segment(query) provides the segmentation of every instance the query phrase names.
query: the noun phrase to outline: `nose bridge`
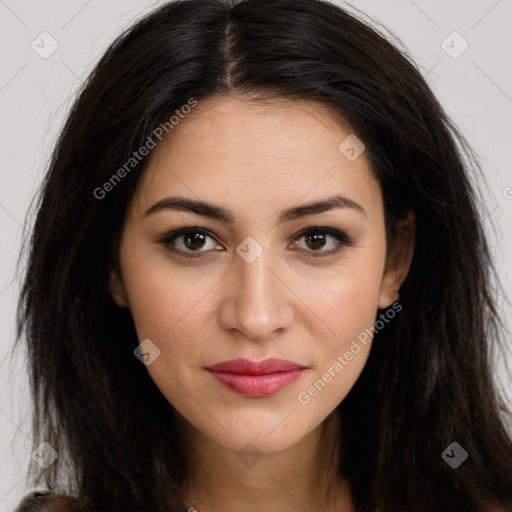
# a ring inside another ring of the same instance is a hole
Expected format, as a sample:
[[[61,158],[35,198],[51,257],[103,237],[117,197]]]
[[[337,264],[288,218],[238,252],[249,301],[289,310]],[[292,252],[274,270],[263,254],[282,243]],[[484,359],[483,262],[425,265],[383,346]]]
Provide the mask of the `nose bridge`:
[[[253,303],[253,307],[265,305],[263,299],[268,299],[272,298],[272,291],[269,286],[273,276],[268,268],[275,265],[273,254],[270,245],[270,236],[263,240],[259,237],[259,242],[251,236],[247,236],[236,248],[237,257],[235,259],[235,273],[239,284],[237,294],[240,299]]]
[[[275,268],[274,256],[270,248],[261,249],[259,254],[253,260],[254,252],[257,248],[251,240],[246,246],[243,241],[237,249],[238,254],[234,262],[235,267],[230,285],[232,289],[228,292],[229,298],[226,306],[229,310],[224,314],[225,328],[232,329],[234,328],[244,333],[247,338],[261,340],[268,337],[277,330],[287,327],[291,321],[292,315],[285,290],[270,268]],[[245,257],[244,254],[249,254],[253,250],[252,257]],[[239,251],[249,248],[245,253]]]
[[[269,300],[274,300],[271,286],[271,282],[274,277],[270,271],[270,258],[267,254],[271,251],[266,250],[267,255],[261,255],[252,262],[238,261],[236,272],[238,278],[239,286],[237,292],[239,299],[251,303],[253,308],[267,309],[269,305]],[[260,306],[267,306],[263,308]]]

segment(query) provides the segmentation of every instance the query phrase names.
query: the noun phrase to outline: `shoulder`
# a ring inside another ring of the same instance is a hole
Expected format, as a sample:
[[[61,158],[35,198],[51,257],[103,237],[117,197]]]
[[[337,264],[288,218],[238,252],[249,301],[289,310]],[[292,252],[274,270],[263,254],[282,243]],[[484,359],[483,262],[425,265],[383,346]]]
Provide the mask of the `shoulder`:
[[[56,495],[47,491],[37,491],[25,496],[14,512],[73,512],[75,509],[75,501],[72,497],[61,495]]]

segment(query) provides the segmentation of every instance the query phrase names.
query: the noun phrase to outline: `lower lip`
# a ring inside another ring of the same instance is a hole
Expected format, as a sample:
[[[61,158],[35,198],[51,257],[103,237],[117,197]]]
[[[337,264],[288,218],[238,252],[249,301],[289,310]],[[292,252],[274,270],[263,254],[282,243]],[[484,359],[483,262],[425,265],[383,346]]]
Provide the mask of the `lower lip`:
[[[304,370],[297,369],[288,371],[262,375],[243,375],[237,374],[216,372],[210,371],[213,376],[223,385],[232,391],[251,398],[260,398],[274,395],[298,379]]]

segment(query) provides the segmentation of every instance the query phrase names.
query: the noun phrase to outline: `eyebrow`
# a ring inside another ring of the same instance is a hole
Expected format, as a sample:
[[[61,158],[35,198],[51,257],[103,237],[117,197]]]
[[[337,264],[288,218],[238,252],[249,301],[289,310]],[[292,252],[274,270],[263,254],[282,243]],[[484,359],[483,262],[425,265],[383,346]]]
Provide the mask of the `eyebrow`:
[[[143,218],[163,210],[173,210],[191,212],[230,224],[234,223],[234,216],[231,211],[210,203],[178,196],[172,196],[161,199],[150,207],[143,215]],[[277,224],[298,219],[305,216],[319,214],[337,208],[347,208],[355,210],[364,215],[367,215],[362,206],[350,199],[341,195],[337,195],[326,199],[286,209],[281,212],[278,219]]]

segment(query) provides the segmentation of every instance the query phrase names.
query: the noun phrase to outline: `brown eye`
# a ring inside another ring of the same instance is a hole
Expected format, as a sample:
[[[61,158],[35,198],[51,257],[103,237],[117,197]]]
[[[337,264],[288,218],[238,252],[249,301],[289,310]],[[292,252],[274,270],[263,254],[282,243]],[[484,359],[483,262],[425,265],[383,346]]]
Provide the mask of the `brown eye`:
[[[324,233],[316,232],[318,233],[309,234],[305,235],[305,239],[306,245],[310,248],[314,250],[321,249],[326,243],[326,234]]]
[[[306,256],[317,257],[332,255],[340,250],[344,246],[352,245],[353,242],[343,233],[335,230],[324,228],[309,228],[297,237],[295,243],[296,247],[305,250]]]
[[[202,228],[187,228],[171,233],[158,241],[168,248],[172,252],[187,257],[202,256],[214,249],[222,250],[221,246],[217,244],[211,234],[206,230]]]
[[[195,233],[191,235],[187,234],[186,235],[182,235],[185,246],[189,249],[193,250],[202,249],[205,244],[206,235],[199,233]]]

